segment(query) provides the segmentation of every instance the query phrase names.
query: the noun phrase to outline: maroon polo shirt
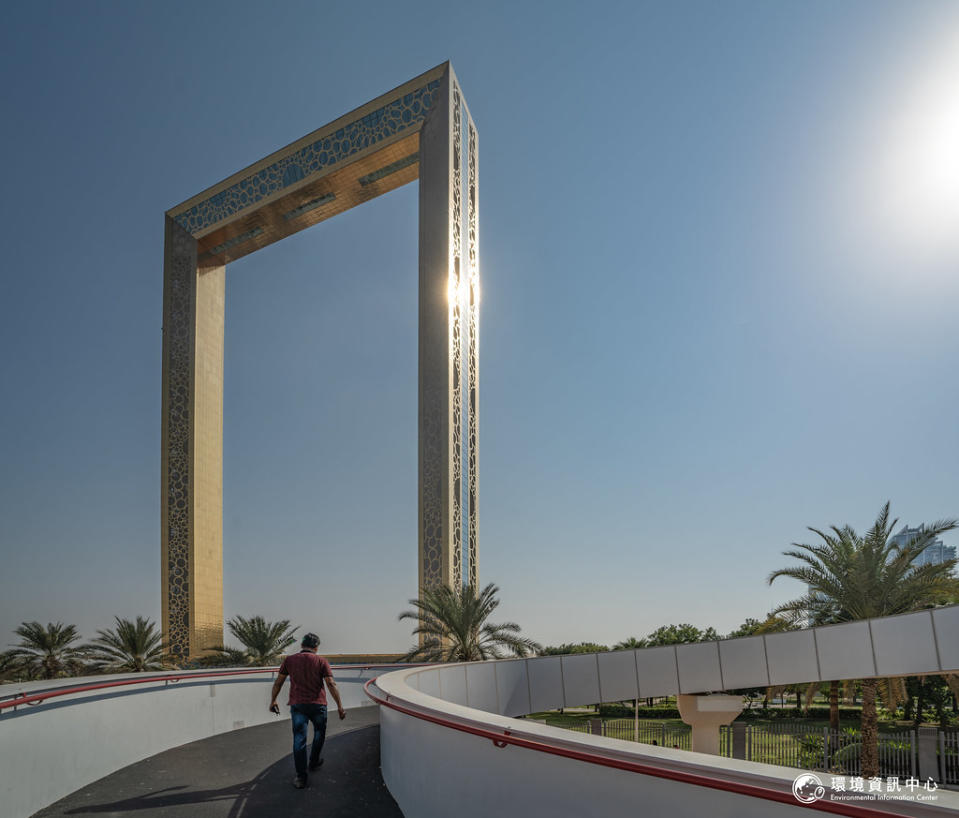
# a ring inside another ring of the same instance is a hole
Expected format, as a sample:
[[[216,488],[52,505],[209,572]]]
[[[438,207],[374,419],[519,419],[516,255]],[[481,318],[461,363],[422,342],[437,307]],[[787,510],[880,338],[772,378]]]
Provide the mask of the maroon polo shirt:
[[[288,675],[290,679],[289,705],[310,704],[326,705],[327,701],[323,679],[334,675],[327,659],[310,651],[304,650],[298,653],[285,657],[279,669],[279,673]]]

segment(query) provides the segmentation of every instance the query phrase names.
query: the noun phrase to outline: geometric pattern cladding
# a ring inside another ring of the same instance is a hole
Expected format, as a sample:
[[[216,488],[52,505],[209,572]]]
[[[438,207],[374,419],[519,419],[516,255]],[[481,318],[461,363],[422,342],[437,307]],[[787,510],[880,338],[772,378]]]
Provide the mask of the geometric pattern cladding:
[[[479,549],[478,545],[479,525],[479,314],[480,293],[479,288],[478,163],[478,137],[474,122],[467,112],[468,121],[467,218],[468,244],[468,293],[467,304],[468,314],[466,348],[467,352],[467,445],[467,489],[466,493],[467,515],[467,582],[475,588],[479,587]]]
[[[174,217],[177,222],[190,233],[195,234],[232,216],[289,186],[296,184],[311,175],[323,172],[363,150],[422,123],[430,109],[433,93],[439,86],[440,80],[433,81],[347,124],[332,134],[316,141],[252,174]]]
[[[447,424],[450,475],[445,502],[426,502],[423,509],[422,574],[420,580],[421,590],[447,583],[455,587],[465,582],[478,587],[478,485],[479,447],[478,423],[479,383],[478,142],[475,126],[455,78],[451,78],[449,208],[448,317],[448,409]],[[427,446],[427,467],[440,461],[435,433],[441,419],[426,417],[427,429],[420,446]],[[445,531],[441,521],[444,507],[449,512],[449,532]],[[422,476],[426,483],[434,485],[437,476],[430,471]],[[464,232],[464,184],[466,188],[466,220]],[[467,140],[462,139],[466,120]],[[466,559],[464,564],[464,541],[466,545]]]
[[[190,529],[190,498],[189,493],[191,408],[190,361],[192,357],[191,338],[191,290],[196,275],[195,244],[184,231],[176,229],[168,231],[167,265],[165,287],[168,319],[164,327],[167,359],[163,363],[167,376],[165,395],[168,405],[165,418],[166,452],[168,463],[166,518],[167,541],[164,567],[167,577],[167,586],[165,590],[167,651],[179,657],[190,655],[189,625],[190,578],[189,573]]]

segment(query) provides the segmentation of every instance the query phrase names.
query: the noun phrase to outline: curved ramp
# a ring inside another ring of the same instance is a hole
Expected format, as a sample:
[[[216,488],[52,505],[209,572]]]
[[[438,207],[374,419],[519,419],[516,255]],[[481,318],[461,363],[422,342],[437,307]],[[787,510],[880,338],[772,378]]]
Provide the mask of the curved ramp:
[[[279,721],[266,709],[277,668],[239,668],[216,670],[124,674],[4,685],[0,693],[0,817],[25,818],[115,771],[168,750],[217,735]],[[373,705],[363,693],[362,683],[392,666],[342,665],[333,668],[344,705],[347,709]]]
[[[533,818],[613,817],[632,813],[694,818],[707,814],[720,818],[786,818],[813,810],[863,818],[959,815],[959,794],[939,791],[934,801],[896,801],[896,789],[880,789],[882,797],[867,804],[821,800],[806,805],[793,796],[792,787],[799,770],[574,733],[514,718],[543,710],[643,697],[705,693],[772,685],[889,676],[936,674],[959,671],[959,605],[945,608],[797,631],[696,644],[565,656],[552,656],[403,669],[382,675],[367,687],[372,698],[382,705],[382,774],[390,791],[406,814],[423,818],[447,818],[447,804],[457,803],[459,818],[512,814]],[[477,789],[474,771],[479,769],[498,786]]]
[[[290,786],[293,774],[289,718],[204,739],[167,751],[113,773],[35,813],[34,818],[64,818],[68,816],[136,815],[140,818],[256,818],[260,816],[370,816],[374,818],[403,818],[401,813],[385,787],[380,774],[378,708],[367,707],[348,711],[347,720],[330,719],[323,768],[311,775],[308,789],[297,790]]]

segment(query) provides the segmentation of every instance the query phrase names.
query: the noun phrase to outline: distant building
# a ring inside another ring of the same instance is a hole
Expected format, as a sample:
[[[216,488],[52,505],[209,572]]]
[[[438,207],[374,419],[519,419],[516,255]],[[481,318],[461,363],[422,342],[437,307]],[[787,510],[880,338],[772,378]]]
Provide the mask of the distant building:
[[[947,546],[937,537],[912,563],[918,566],[930,564],[939,564],[956,558],[957,550],[955,546]],[[903,548],[911,540],[923,531],[924,527],[910,528],[906,526],[891,538],[891,542]]]

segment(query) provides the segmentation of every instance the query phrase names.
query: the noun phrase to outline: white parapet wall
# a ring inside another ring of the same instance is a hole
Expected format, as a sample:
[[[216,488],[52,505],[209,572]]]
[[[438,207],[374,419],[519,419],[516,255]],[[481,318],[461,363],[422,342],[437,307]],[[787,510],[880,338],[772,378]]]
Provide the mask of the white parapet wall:
[[[451,702],[502,715],[516,716],[551,709],[646,697],[715,692],[744,688],[838,680],[959,672],[959,605],[932,610],[795,631],[685,645],[434,667],[409,675],[409,686]]]
[[[381,756],[384,781],[407,818],[488,818],[492,816],[515,816],[525,818],[567,818],[640,816],[759,818],[796,815],[801,811],[795,806],[650,776],[515,746],[497,747],[491,740],[452,729],[385,707],[381,709]],[[513,734],[551,745],[555,743],[570,751],[591,754],[599,750],[626,759],[715,777],[722,762],[732,767],[766,767],[704,756],[697,765],[691,759],[700,754],[682,753],[691,760],[678,762],[679,751],[643,746],[643,750],[615,740],[569,733],[565,736],[552,735],[556,730],[531,723],[517,729],[514,723],[509,728]],[[748,778],[788,791],[793,775],[780,768],[766,768],[765,773],[749,770]]]
[[[799,770],[574,733],[515,718],[536,711],[653,696],[705,693],[749,687],[883,676],[934,674],[959,671],[959,606],[785,633],[698,644],[557,657],[542,657],[406,669],[380,676],[370,694],[381,702],[381,756],[384,781],[408,818],[448,818],[453,804],[457,818],[486,818],[492,814],[552,818],[638,814],[751,818],[799,814],[808,809],[792,796],[792,784]],[[886,801],[837,805],[847,815],[959,815],[959,794],[941,791],[927,803]]]
[[[0,710],[0,814],[4,818],[23,818],[112,772],[163,751],[221,733],[278,720],[268,709],[271,687],[275,677],[275,668],[250,674],[213,676],[206,673],[172,682],[171,677],[185,675],[181,672],[86,677],[44,682],[0,685],[0,703],[43,692],[141,678],[161,677],[160,681],[97,689],[47,699],[39,703]],[[334,674],[345,708],[374,705],[363,692],[363,683],[384,670],[358,667],[334,667]],[[286,701],[287,684],[279,701]],[[284,705],[280,710],[285,718],[289,711]]]

